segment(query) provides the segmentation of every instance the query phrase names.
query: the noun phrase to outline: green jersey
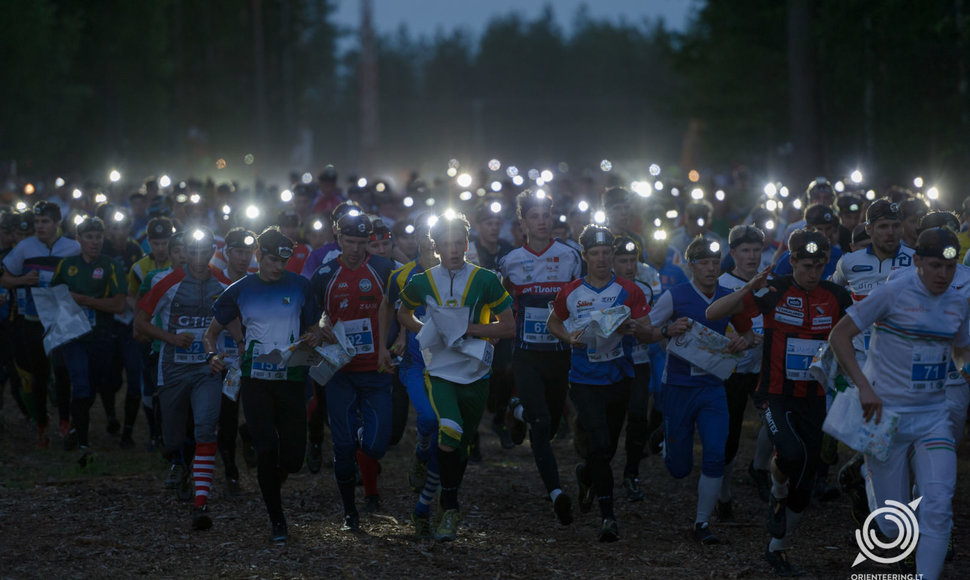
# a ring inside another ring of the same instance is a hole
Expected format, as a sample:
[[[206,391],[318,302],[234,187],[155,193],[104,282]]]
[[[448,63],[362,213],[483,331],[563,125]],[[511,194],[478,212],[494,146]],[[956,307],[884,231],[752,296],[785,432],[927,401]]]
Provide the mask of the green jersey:
[[[448,307],[469,307],[469,323],[489,324],[491,314],[500,314],[511,306],[512,300],[493,271],[465,262],[461,268],[455,271],[448,270],[439,265],[412,277],[400,294],[401,302],[412,309],[429,304]]]
[[[94,298],[105,298],[125,294],[120,269],[114,260],[102,254],[89,263],[80,255],[68,257],[61,260],[54,274],[51,285],[66,284],[71,292]],[[95,334],[100,335],[107,332],[113,317],[112,313],[94,309],[89,307],[83,307],[93,328]]]

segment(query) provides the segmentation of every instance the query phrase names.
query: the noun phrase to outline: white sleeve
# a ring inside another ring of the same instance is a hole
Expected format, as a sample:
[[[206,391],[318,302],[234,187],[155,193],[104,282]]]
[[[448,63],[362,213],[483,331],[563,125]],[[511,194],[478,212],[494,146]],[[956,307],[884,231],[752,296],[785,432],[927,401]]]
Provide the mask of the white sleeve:
[[[836,284],[843,287],[847,286],[847,280],[843,270],[843,266],[845,258],[848,254],[843,254],[843,256],[839,258],[834,272],[831,277],[831,281]]]
[[[868,328],[875,322],[884,318],[889,312],[892,305],[896,300],[893,289],[896,285],[882,284],[874,289],[867,297],[847,309],[846,313],[861,331]]]
[[[652,308],[649,314],[650,320],[650,324],[655,327],[660,327],[672,317],[673,313],[673,309],[672,296],[669,290],[663,292]]]
[[[3,258],[3,270],[14,276],[19,276],[23,274],[23,263],[24,243],[20,242]]]

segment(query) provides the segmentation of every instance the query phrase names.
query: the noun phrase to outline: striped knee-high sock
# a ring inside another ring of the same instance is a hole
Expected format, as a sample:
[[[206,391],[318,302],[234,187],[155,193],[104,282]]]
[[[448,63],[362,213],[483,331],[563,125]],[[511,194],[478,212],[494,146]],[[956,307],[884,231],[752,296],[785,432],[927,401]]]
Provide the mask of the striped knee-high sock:
[[[215,459],[215,455],[217,448],[217,442],[199,443],[196,446],[196,452],[193,464],[193,474],[195,485],[195,507],[201,507],[206,504],[209,494],[214,473]]]
[[[440,478],[438,472],[428,469],[425,485],[420,494],[417,505],[415,509],[416,514],[424,516],[430,514],[430,509],[440,485]]]

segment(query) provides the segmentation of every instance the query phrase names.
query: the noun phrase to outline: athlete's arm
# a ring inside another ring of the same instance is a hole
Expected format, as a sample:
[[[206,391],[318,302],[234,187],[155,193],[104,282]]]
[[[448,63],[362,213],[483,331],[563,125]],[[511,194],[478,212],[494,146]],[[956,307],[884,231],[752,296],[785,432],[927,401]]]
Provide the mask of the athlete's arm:
[[[506,338],[511,338],[515,336],[515,319],[512,313],[511,306],[499,314],[492,314],[498,321],[485,324],[473,323],[469,323],[466,334],[477,337],[484,338],[493,338],[497,339]]]
[[[876,394],[855,358],[855,352],[852,343],[852,338],[861,332],[852,317],[846,316],[841,319],[829,334],[829,342],[833,352],[840,366],[858,388],[863,411],[863,418],[867,421],[874,416],[876,424],[880,423],[881,417],[882,401]]]
[[[121,314],[126,308],[126,294],[118,294],[114,296],[102,298],[95,298],[81,294],[71,292],[71,296],[78,305],[114,314]]]
[[[711,321],[718,320],[732,316],[741,313],[744,308],[743,301],[746,295],[753,291],[757,291],[767,286],[767,278],[771,272],[770,266],[760,272],[743,286],[737,290],[715,301],[706,309],[705,314],[706,318]]]
[[[555,312],[550,312],[547,322],[547,328],[551,334],[563,342],[575,347],[581,347],[585,345],[580,339],[585,329],[578,330],[571,333],[566,330],[563,320],[558,317]]]
[[[188,348],[192,345],[193,337],[190,333],[178,334],[172,333],[151,324],[150,314],[139,308],[135,310],[134,327],[136,332],[151,339],[162,341],[180,348]]]
[[[25,275],[19,276],[13,275],[6,271],[3,272],[0,282],[4,288],[11,289],[23,286],[36,286],[39,281],[39,272],[36,270],[32,270]]]
[[[414,309],[409,308],[403,301],[402,304],[398,310],[397,315],[399,322],[409,331],[415,334],[419,334],[424,324],[418,320],[414,315]]]
[[[386,294],[384,295],[379,307],[378,320],[378,336],[376,340],[378,351],[378,371],[384,372],[393,373],[395,369],[391,355],[386,345],[386,339],[391,327],[391,313],[393,309],[388,302]]]
[[[219,334],[226,328],[213,318],[203,336],[203,345],[206,353],[218,353],[209,359],[210,370],[214,373],[221,373],[226,367],[222,358],[222,354],[218,352],[217,344]],[[237,318],[230,322],[229,326],[231,329],[235,323],[236,331],[241,334],[241,325]],[[136,314],[136,324],[137,322],[137,312]],[[237,340],[237,344],[242,341]],[[234,340],[237,338],[233,335]]]

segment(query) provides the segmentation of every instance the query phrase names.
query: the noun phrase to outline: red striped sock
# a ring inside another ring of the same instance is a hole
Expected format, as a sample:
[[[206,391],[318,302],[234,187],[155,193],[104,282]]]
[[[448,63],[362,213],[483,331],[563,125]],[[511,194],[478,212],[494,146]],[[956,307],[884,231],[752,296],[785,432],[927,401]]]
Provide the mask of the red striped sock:
[[[217,443],[214,442],[210,443],[198,443],[196,446],[196,453],[193,465],[193,474],[195,485],[195,507],[200,507],[206,504],[209,494],[214,473],[215,457],[215,453],[217,449]]]
[[[358,449],[356,455],[358,465],[360,470],[364,488],[365,496],[378,495],[377,479],[378,475],[378,461],[368,455],[360,449]]]

